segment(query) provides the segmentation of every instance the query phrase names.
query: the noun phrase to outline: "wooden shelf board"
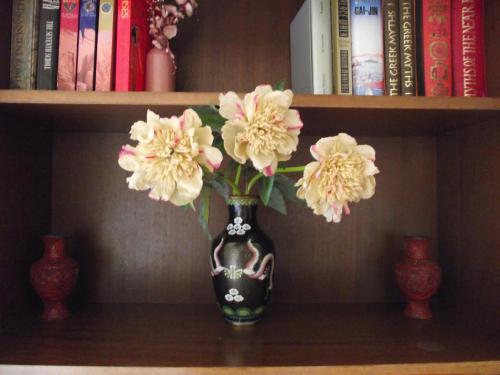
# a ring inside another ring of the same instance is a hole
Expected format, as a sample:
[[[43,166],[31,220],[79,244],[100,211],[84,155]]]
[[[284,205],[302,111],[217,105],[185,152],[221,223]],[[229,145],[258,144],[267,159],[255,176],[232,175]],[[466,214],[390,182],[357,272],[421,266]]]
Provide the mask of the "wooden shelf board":
[[[500,121],[500,98],[418,97],[373,97],[318,95],[295,95],[293,106],[301,111],[305,125],[303,134],[322,136],[344,131],[357,135],[411,135],[432,135],[459,127],[491,121]],[[84,131],[127,132],[133,122],[145,118],[145,111],[149,108],[163,116],[168,116],[181,113],[186,107],[218,103],[218,93],[183,92],[165,93],[137,92],[83,92],[49,91],[0,90],[0,120],[11,123],[44,125],[59,131]]]
[[[433,320],[422,321],[403,318],[400,306],[374,305],[277,305],[270,308],[264,320],[256,326],[235,328],[226,324],[217,308],[211,305],[189,305],[105,304],[91,306],[76,313],[67,321],[45,323],[33,318],[18,318],[8,321],[0,336],[0,365],[144,366],[176,368],[191,367],[299,367],[320,366],[333,368],[347,366],[392,365],[402,370],[407,364],[434,365],[436,370],[450,368],[452,363],[458,368],[467,364],[481,362],[485,366],[500,366],[500,337],[498,323],[493,314],[488,318],[483,311],[481,317],[439,310]]]
[[[92,106],[96,105],[111,106],[125,105],[130,106],[190,106],[214,104],[218,104],[219,92],[178,92],[164,93],[142,92],[82,92],[31,90],[0,90],[0,104],[29,104],[66,105],[83,105]],[[294,99],[294,107],[299,108],[380,109],[437,110],[482,111],[500,111],[500,98],[426,97],[378,96],[380,97],[357,96],[316,95],[295,94]]]

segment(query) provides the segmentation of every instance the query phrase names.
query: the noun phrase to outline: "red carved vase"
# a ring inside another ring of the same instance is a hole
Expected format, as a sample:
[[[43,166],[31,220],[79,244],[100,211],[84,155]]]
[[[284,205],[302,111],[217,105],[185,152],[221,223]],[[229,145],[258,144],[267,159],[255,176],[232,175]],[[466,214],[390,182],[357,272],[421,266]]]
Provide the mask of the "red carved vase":
[[[406,257],[396,265],[395,270],[396,281],[399,287],[408,300],[405,312],[405,316],[419,319],[428,319],[433,317],[429,307],[429,299],[436,293],[441,281],[441,269],[437,264],[429,259],[429,246],[430,240],[424,237],[410,236],[405,237],[406,251]]]
[[[44,254],[41,259],[32,264],[30,271],[30,277],[33,287],[44,303],[44,310],[41,319],[49,321],[67,318],[70,314],[66,306],[65,301],[74,288],[78,276],[79,266],[76,261],[66,255],[66,249],[64,237],[55,235],[48,235],[43,237],[44,245]]]

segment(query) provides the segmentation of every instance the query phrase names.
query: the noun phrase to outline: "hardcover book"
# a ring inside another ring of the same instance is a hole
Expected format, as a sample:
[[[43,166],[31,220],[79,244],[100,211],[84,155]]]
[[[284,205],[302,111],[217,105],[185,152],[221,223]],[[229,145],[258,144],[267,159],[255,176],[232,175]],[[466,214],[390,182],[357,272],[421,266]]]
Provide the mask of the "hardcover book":
[[[405,96],[413,96],[417,95],[416,50],[416,23],[415,0],[400,0],[400,41],[401,63],[401,93]]]
[[[353,91],[354,95],[384,95],[384,61],[382,11],[381,0],[351,0],[351,26],[352,48],[352,61]]]
[[[467,0],[455,1],[452,2],[453,57],[454,77],[454,93],[458,96],[486,96],[486,88],[484,32],[484,9],[482,0]]]
[[[77,91],[92,91],[94,86],[95,69],[95,65],[97,22],[97,0],[81,0],[80,7],[79,32],[78,47],[77,72],[77,80],[76,87]]]
[[[61,0],[60,26],[59,39],[58,64],[57,75],[57,86],[58,90],[76,90],[76,85],[77,50],[78,44],[78,27],[79,5],[79,0]]]
[[[36,85],[37,57],[38,41],[38,16],[39,8],[37,0],[14,0],[12,4],[12,20],[11,43],[10,70],[10,89],[34,89]]]
[[[115,32],[114,32],[116,20],[115,18],[116,12],[115,0],[101,0],[99,5],[98,28],[96,64],[96,68],[95,91],[110,91],[113,89],[115,46]]]
[[[422,45],[424,65],[424,88],[426,96],[452,96],[452,90],[451,39],[451,0],[423,0],[422,7],[422,27],[423,41]]]
[[[399,8],[399,0],[383,0],[383,12],[384,34],[384,55],[385,77],[385,91],[386,95],[393,96],[401,95],[401,87],[400,82],[401,78],[400,63],[400,31]]]
[[[330,0],[306,0],[290,25],[291,51],[292,89],[298,93],[327,94],[332,94],[332,53],[331,38],[332,28],[330,11],[331,5]]]
[[[118,0],[117,19],[116,56],[115,91],[143,91],[145,87],[145,66],[146,54],[150,47],[151,43],[148,36],[148,27],[146,14],[147,4],[145,0]]]
[[[48,90],[56,89],[57,79],[57,64],[59,33],[60,0],[42,0],[40,5],[39,32],[39,38],[37,78],[37,89]]]
[[[338,95],[352,95],[352,69],[351,62],[352,56],[350,31],[350,0],[332,0],[332,35],[333,57],[332,63],[333,65],[333,80],[334,78],[333,89],[334,93]]]

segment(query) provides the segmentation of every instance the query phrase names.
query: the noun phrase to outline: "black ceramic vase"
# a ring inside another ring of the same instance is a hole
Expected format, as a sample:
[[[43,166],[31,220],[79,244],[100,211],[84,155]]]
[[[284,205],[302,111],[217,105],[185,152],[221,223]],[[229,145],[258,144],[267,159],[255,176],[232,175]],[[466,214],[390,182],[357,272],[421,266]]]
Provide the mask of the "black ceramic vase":
[[[244,196],[235,196],[228,199],[229,221],[224,230],[213,240],[211,252],[211,266],[214,289],[218,303],[225,316],[226,321],[235,325],[246,325],[255,323],[261,319],[270,296],[273,285],[273,272],[275,263],[274,246],[272,240],[262,232],[257,223],[256,214],[258,199],[254,197]]]

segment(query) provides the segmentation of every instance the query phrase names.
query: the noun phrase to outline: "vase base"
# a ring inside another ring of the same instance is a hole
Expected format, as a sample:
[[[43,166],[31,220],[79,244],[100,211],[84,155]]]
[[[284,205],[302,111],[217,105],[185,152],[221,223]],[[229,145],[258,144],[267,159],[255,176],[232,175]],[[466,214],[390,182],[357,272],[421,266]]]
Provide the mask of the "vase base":
[[[67,319],[70,315],[69,311],[64,303],[58,302],[60,303],[48,304],[46,305],[42,314],[41,319],[45,321],[50,321]]]
[[[249,320],[235,320],[227,318],[225,318],[225,321],[229,324],[233,325],[234,326],[251,326],[257,323],[262,319],[260,318]]]
[[[417,319],[432,319],[432,314],[429,305],[429,301],[409,301],[405,310],[403,314],[407,317]]]

